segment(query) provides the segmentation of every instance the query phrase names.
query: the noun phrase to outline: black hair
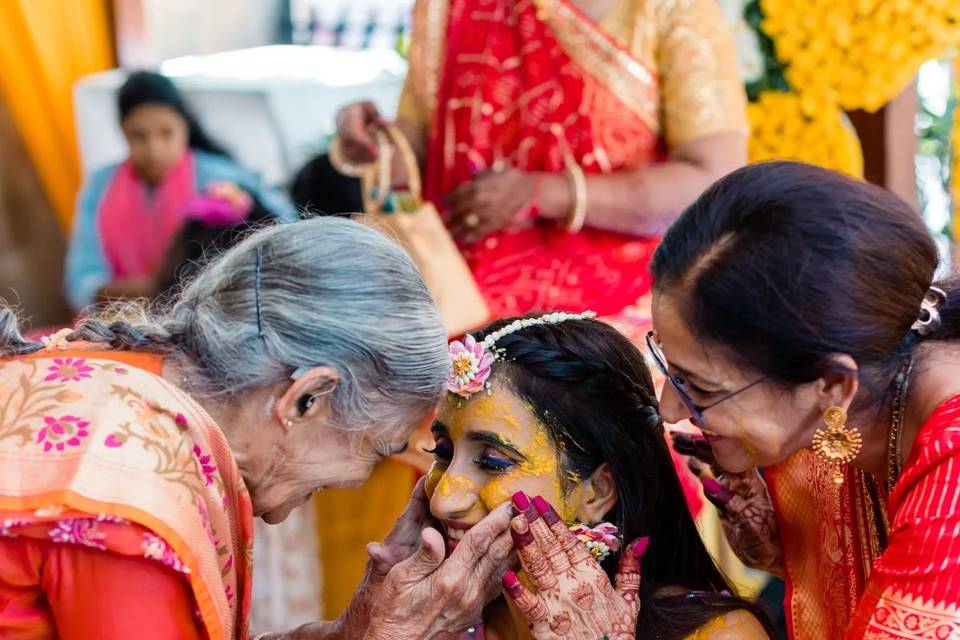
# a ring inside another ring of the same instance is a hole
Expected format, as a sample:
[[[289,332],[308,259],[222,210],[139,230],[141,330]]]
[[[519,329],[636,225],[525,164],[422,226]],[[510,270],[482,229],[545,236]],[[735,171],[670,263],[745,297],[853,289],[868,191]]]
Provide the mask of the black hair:
[[[646,535],[651,538],[642,562],[641,604],[636,638],[671,640],[684,638],[719,614],[742,609],[754,614],[772,635],[769,619],[761,608],[736,596],[704,546],[686,502],[666,441],[651,375],[639,350],[614,328],[597,320],[568,320],[559,324],[535,325],[499,338],[496,349],[503,349],[505,362],[496,366],[509,388],[532,406],[537,418],[562,456],[563,482],[568,474],[587,479],[603,464],[608,465],[617,487],[618,501],[604,519],[618,526],[625,543]],[[476,334],[478,340],[509,323],[510,319],[495,322]],[[612,577],[619,559],[616,553],[604,562],[604,567]],[[680,586],[682,593],[665,595],[663,590]]]
[[[794,162],[772,162],[746,166],[719,180],[693,203],[667,231],[651,263],[656,290],[676,297],[695,337],[734,353],[743,364],[786,386],[813,381],[837,366],[830,355],[848,353],[858,364],[866,400],[884,402],[893,391],[895,377],[921,340],[910,328],[920,314],[921,302],[932,283],[938,264],[938,251],[920,216],[891,192],[825,169]],[[960,337],[960,286],[956,281],[940,284],[948,293],[940,329],[922,339],[955,339]]]
[[[188,144],[190,148],[230,158],[229,154],[224,147],[210,137],[203,128],[187,104],[182,94],[170,79],[158,73],[143,70],[132,72],[120,88],[117,96],[119,113],[121,123],[135,108],[145,105],[165,105],[176,111],[187,123],[189,135]]]
[[[332,165],[327,154],[314,157],[297,173],[290,187],[291,198],[298,211],[316,212],[316,215],[330,215],[347,216],[363,210],[362,188],[359,179],[341,174]]]
[[[252,207],[245,220],[236,224],[227,226],[208,224],[200,220],[191,219],[187,221],[171,244],[166,261],[157,278],[158,288],[158,300],[165,302],[172,301],[187,282],[195,276],[205,264],[240,242],[254,231],[277,221],[275,214],[265,207],[259,199],[251,192],[245,190],[251,199]]]

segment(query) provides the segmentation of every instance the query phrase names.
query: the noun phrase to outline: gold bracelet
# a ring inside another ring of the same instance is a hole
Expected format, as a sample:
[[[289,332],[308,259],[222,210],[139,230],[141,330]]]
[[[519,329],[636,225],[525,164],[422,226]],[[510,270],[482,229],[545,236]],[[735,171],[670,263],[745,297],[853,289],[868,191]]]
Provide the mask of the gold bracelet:
[[[571,179],[574,201],[571,213],[566,223],[566,228],[569,233],[577,233],[583,228],[586,216],[587,200],[587,192],[585,175],[581,167],[574,160],[567,162],[567,171]]]

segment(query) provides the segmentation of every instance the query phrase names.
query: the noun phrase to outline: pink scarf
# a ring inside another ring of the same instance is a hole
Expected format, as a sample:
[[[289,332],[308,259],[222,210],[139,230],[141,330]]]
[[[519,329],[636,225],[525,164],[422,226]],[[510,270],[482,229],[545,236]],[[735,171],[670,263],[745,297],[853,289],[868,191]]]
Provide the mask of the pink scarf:
[[[129,159],[121,163],[100,204],[99,228],[105,255],[115,278],[131,278],[155,275],[163,265],[169,246],[183,225],[186,206],[194,192],[194,160],[192,152],[188,151],[151,192],[137,176]]]

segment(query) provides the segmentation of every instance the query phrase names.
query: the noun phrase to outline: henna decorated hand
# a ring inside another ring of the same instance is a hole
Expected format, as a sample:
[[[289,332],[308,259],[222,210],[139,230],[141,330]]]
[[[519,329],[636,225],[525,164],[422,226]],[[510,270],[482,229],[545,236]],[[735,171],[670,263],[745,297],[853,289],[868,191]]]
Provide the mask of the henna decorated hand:
[[[533,636],[538,639],[593,640],[633,640],[640,607],[639,596],[641,560],[649,541],[648,537],[636,540],[623,551],[614,585],[584,545],[573,534],[550,506],[538,495],[531,505],[524,493],[514,495],[514,505],[521,513],[511,522],[511,531],[524,569],[537,589],[536,595],[524,587],[512,571],[504,575],[502,582],[506,592],[527,619]]]
[[[748,566],[781,576],[783,572],[778,529],[774,508],[765,483],[757,469],[744,473],[727,472],[717,465],[709,445],[705,439],[674,431],[672,435],[674,448],[679,454],[691,456],[687,466],[701,481],[706,498],[717,507],[726,538],[739,559]],[[714,478],[706,473],[704,463],[711,468]]]

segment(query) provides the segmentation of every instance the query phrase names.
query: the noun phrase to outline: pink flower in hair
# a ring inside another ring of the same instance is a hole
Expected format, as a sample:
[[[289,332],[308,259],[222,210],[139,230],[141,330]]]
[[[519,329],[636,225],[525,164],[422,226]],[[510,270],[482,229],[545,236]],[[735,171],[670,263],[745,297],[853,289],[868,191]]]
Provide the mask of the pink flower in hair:
[[[601,562],[612,553],[616,553],[620,548],[620,540],[618,536],[618,529],[615,525],[605,522],[592,527],[582,524],[576,524],[569,527],[570,531],[582,542],[596,559]]]
[[[462,341],[453,341],[449,346],[450,367],[446,386],[447,390],[462,397],[467,398],[484,389],[491,372],[491,367],[494,361],[494,356],[483,343],[478,343],[472,335],[466,335]]]

